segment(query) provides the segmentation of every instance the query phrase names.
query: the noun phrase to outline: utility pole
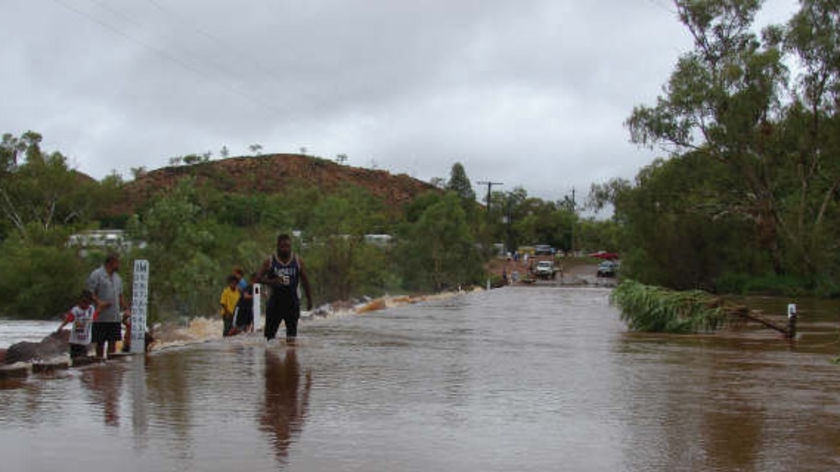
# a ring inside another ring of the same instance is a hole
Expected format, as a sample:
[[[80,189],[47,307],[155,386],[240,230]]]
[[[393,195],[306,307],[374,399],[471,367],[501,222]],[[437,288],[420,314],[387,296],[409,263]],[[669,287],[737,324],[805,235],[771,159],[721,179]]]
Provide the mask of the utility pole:
[[[506,225],[506,239],[505,244],[507,253],[511,254],[515,251],[513,250],[512,237],[512,214],[511,207],[512,205],[510,193],[508,193],[505,200],[506,206],[506,215],[505,219]]]
[[[571,228],[570,233],[571,231],[570,244],[570,251],[574,256],[575,244],[575,232],[574,230],[576,215],[575,188],[573,186],[572,190],[571,203],[572,215]]]
[[[489,219],[491,200],[491,192],[492,186],[505,185],[500,182],[484,181],[477,181],[476,183],[479,185],[487,185],[487,206],[486,208],[488,217]]]

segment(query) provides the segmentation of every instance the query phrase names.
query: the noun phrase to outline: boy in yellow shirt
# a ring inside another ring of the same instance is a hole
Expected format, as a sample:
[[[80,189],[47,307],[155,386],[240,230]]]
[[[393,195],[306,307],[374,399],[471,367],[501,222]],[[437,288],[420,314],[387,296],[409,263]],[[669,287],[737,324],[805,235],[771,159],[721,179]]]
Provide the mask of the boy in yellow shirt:
[[[223,336],[228,336],[232,328],[235,309],[239,300],[240,294],[237,286],[238,282],[238,278],[234,275],[227,276],[227,286],[223,290],[220,299],[220,311],[223,321]]]

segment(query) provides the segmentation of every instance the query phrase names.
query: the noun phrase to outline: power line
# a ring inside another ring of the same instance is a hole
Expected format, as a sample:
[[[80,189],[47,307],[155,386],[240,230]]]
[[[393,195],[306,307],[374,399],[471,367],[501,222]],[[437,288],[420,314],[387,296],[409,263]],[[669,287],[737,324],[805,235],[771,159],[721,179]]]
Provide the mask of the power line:
[[[199,27],[195,26],[193,21],[186,17],[162,5],[158,2],[154,0],[145,0],[168,17],[175,18],[182,24],[186,26],[195,33],[217,44],[226,47],[230,46],[227,42]],[[247,59],[254,67],[258,69],[280,85],[284,84],[278,73],[269,67],[265,66],[256,58],[246,52],[237,51],[237,56]]]
[[[675,14],[677,13],[674,9],[670,8],[662,3],[661,1],[657,0],[646,0],[647,2],[656,7],[660,9],[669,13]]]
[[[195,19],[179,13],[164,5],[160,2],[156,0],[145,0],[150,4],[160,11],[166,18],[174,18],[187,29],[191,30],[197,35],[219,46],[230,49],[230,42],[226,41],[202,28],[195,26]],[[261,74],[275,84],[284,88],[288,88],[288,84],[284,81],[283,77],[277,70],[267,65],[257,57],[247,51],[239,50],[235,51],[236,57],[246,60],[252,68],[256,69]],[[303,97],[308,104],[315,104],[321,99],[318,95],[298,89],[295,93],[298,97]]]
[[[238,71],[234,70],[219,62],[207,59],[197,54],[185,49],[184,52],[193,59],[194,62],[203,63],[222,75],[239,78],[241,77]],[[141,28],[145,28],[145,24],[121,12],[117,9],[109,5],[102,0],[88,0],[93,3],[117,16],[127,22]],[[166,14],[174,16],[176,14],[168,12],[161,6],[151,0],[147,0]],[[172,35],[165,35],[165,37],[171,40],[173,44],[178,44],[180,39]],[[207,33],[203,33],[204,36],[213,39]],[[215,41],[222,43],[221,39]]]
[[[246,93],[229,83],[220,80],[206,70],[196,66],[165,50],[126,32],[110,23],[74,6],[70,5],[62,0],[52,0],[56,3],[68,10],[82,17],[119,36],[137,44],[165,59],[197,75],[206,80],[211,80],[229,91],[237,95],[278,114],[288,115],[287,111],[276,107],[257,97]],[[110,7],[105,6],[96,0],[91,0],[94,4],[103,8],[120,17],[128,18]],[[128,21],[143,26],[130,18]]]
[[[476,183],[479,185],[487,185],[487,204],[486,208],[488,216],[489,217],[491,202],[491,190],[493,186],[499,186],[505,184],[501,182],[483,181],[477,181]]]

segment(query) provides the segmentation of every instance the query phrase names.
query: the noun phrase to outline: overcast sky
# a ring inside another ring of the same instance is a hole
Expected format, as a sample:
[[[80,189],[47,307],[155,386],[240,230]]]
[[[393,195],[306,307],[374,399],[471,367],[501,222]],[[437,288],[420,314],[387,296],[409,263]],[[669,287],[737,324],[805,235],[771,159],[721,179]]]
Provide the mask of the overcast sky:
[[[330,159],[346,153],[350,165],[408,174],[423,181],[448,176],[453,163],[461,161],[479,196],[487,189],[474,184],[481,179],[505,183],[498,191],[522,187],[531,195],[555,201],[575,190],[580,202],[592,185],[616,177],[631,178],[660,153],[631,145],[623,122],[637,104],[653,104],[679,56],[692,45],[668,0],[0,0],[1,132],[17,135],[31,129],[44,135],[44,149],[68,155],[71,166],[100,180],[114,170],[130,180],[132,168],[156,169],[168,165],[171,157],[211,151],[215,160],[225,145],[233,156],[250,155],[249,145],[262,144],[264,153],[301,152]],[[797,8],[796,0],[768,0],[757,23],[785,22]]]

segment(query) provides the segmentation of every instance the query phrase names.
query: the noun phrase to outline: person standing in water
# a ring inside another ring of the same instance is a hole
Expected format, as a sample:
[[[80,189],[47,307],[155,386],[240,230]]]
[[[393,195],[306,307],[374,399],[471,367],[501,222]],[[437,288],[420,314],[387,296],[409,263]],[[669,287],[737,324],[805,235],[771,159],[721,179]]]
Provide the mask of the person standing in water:
[[[220,296],[220,312],[223,322],[222,337],[230,336],[234,320],[234,313],[239,301],[240,293],[237,287],[238,283],[238,278],[234,275],[229,275],[226,280],[227,284]]]
[[[307,301],[307,310],[312,310],[312,300],[309,281],[305,271],[303,261],[300,256],[292,252],[292,246],[291,237],[287,234],[280,234],[277,238],[276,254],[264,260],[255,280],[270,287],[270,296],[267,303],[264,335],[268,341],[275,337],[281,322],[285,323],[287,340],[292,341],[296,338],[298,321],[300,316],[300,286],[302,285]]]
[[[236,309],[234,319],[234,333],[245,332],[252,332],[254,329],[253,322],[254,318],[253,313],[253,306],[254,288],[253,283],[246,283],[245,288],[240,293],[240,297]],[[251,273],[250,280],[255,280],[256,273]],[[245,280],[243,276],[240,281]]]
[[[59,327],[56,332],[60,332],[66,325],[72,323],[69,340],[70,354],[70,358],[86,357],[88,354],[88,348],[91,342],[91,336],[92,326],[96,316],[95,308],[93,305],[93,294],[88,290],[83,290],[80,298],[78,304],[72,307]]]
[[[91,292],[99,314],[92,326],[91,340],[96,346],[96,357],[103,357],[105,345],[108,344],[107,353],[112,355],[116,350],[116,342],[122,340],[121,325],[122,316],[120,312],[128,308],[122,293],[122,281],[119,274],[120,264],[119,256],[115,254],[109,254],[102,266],[94,270],[88,277],[86,288]]]

